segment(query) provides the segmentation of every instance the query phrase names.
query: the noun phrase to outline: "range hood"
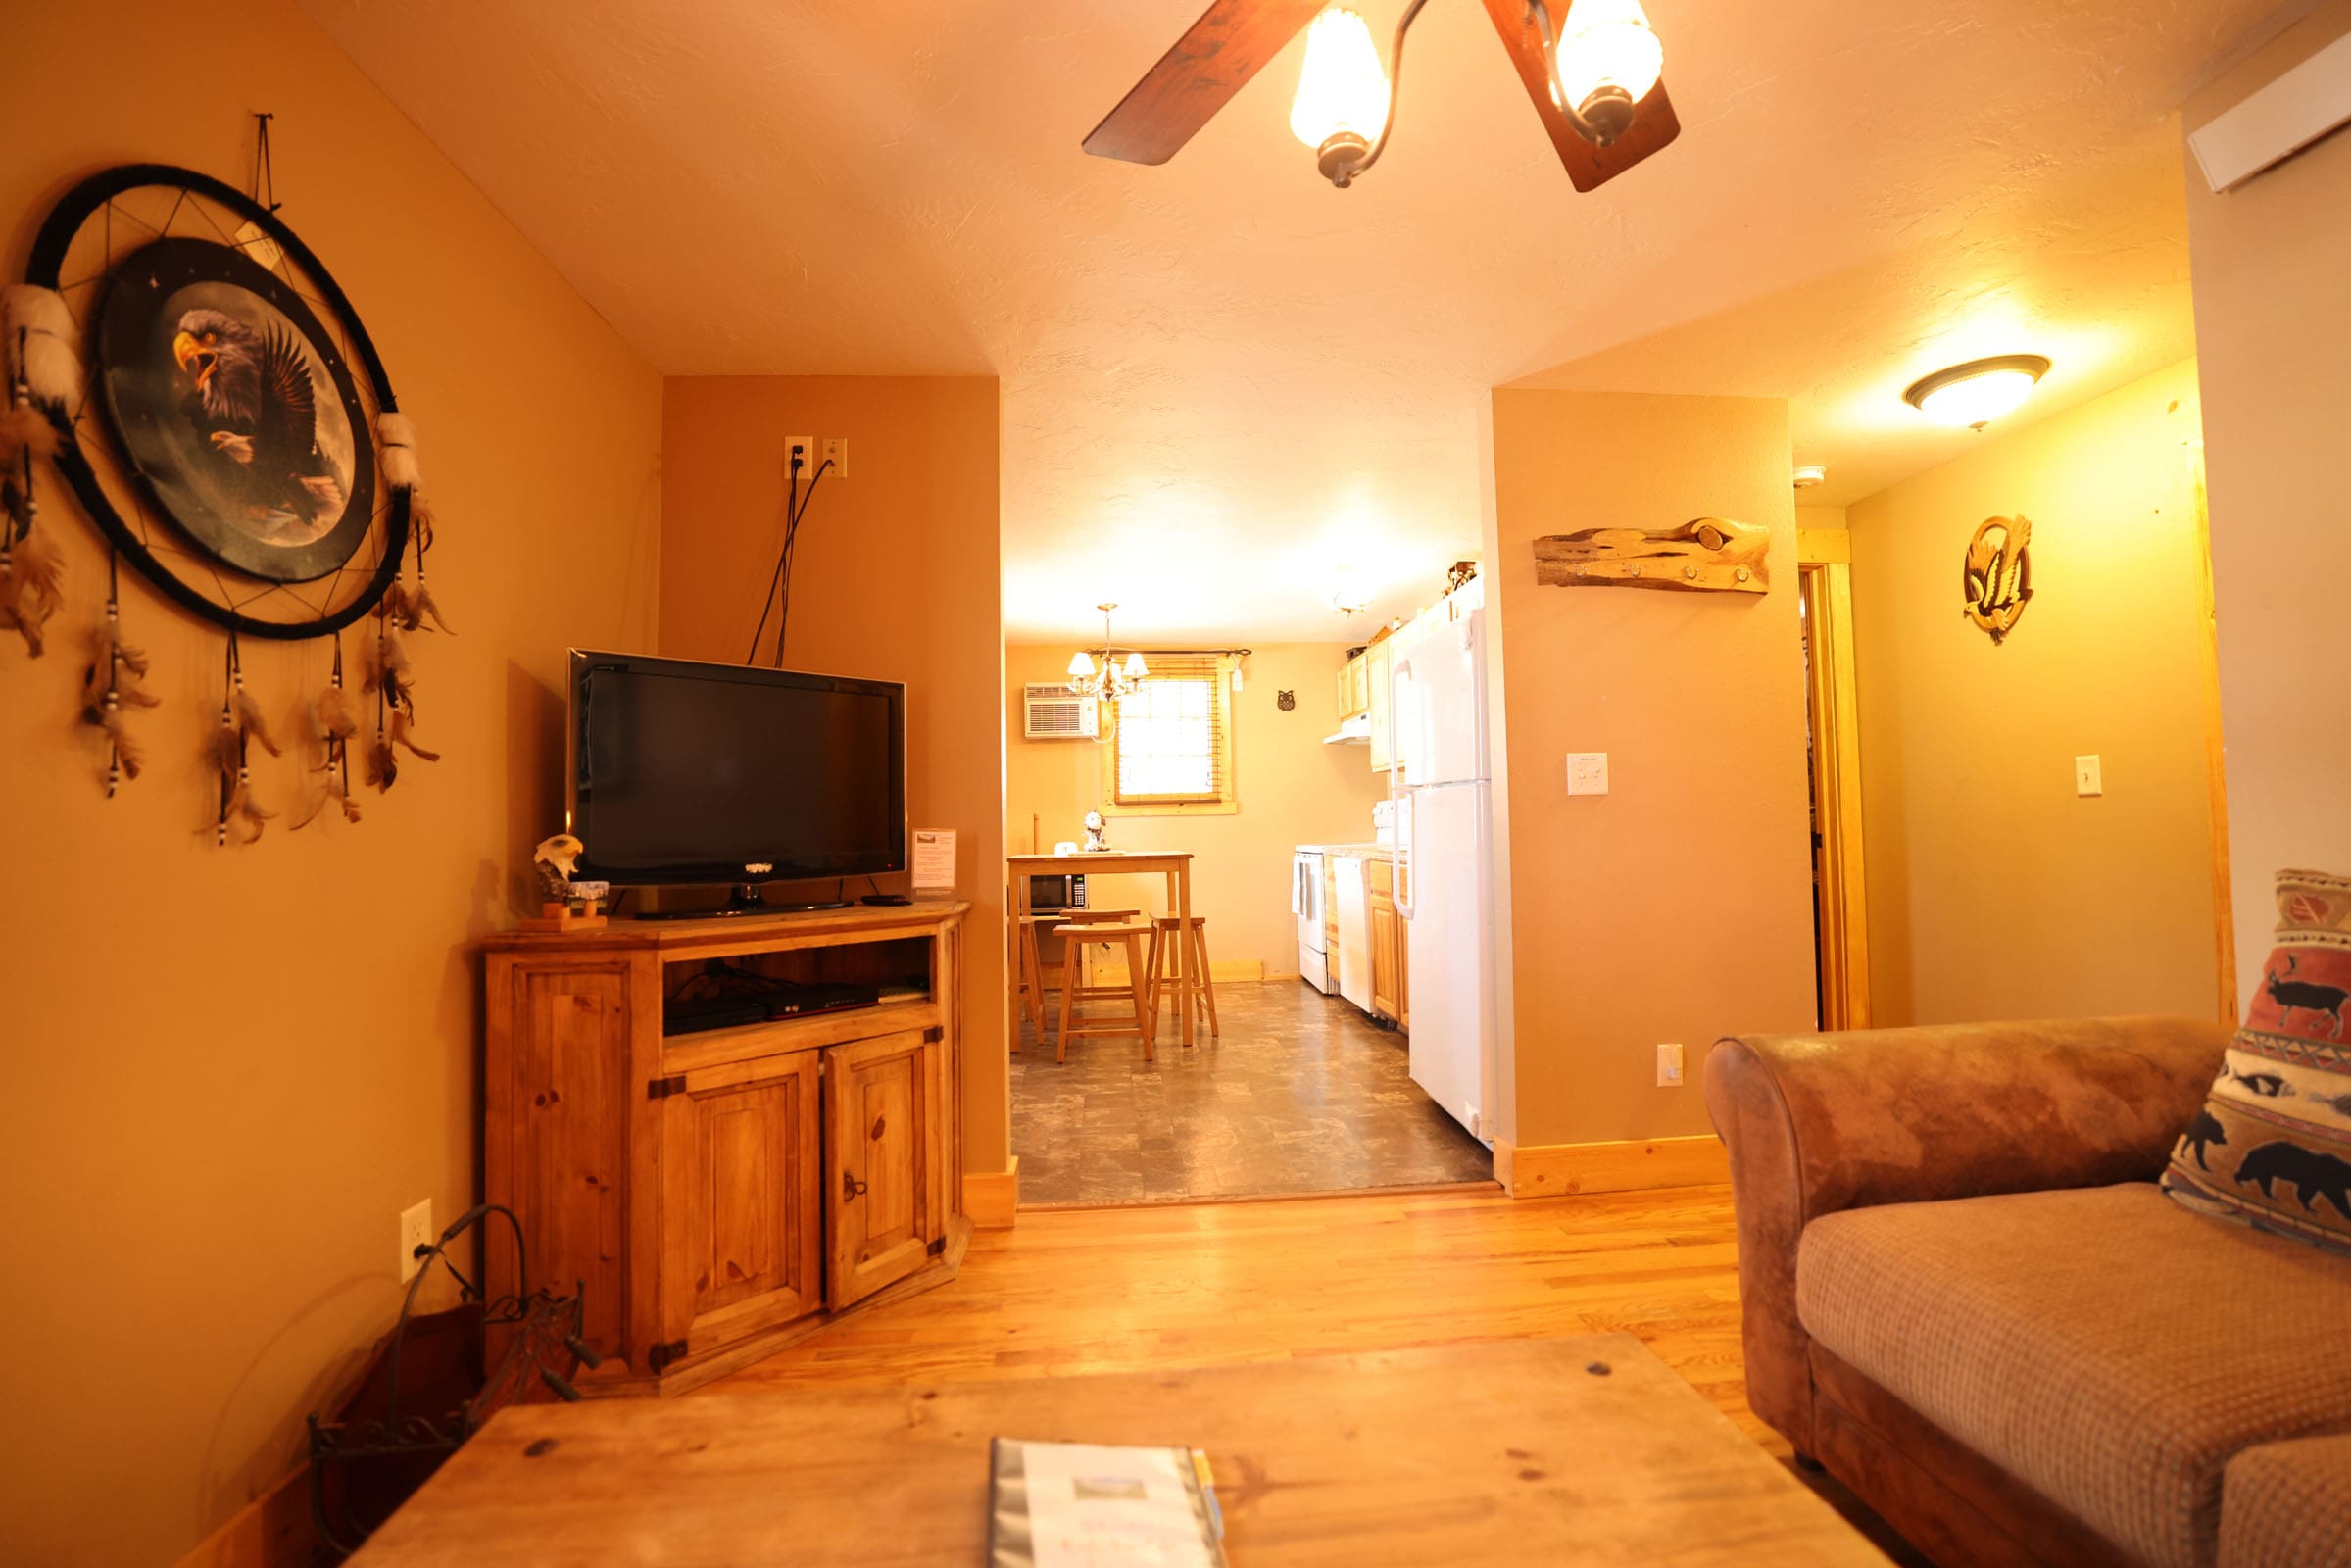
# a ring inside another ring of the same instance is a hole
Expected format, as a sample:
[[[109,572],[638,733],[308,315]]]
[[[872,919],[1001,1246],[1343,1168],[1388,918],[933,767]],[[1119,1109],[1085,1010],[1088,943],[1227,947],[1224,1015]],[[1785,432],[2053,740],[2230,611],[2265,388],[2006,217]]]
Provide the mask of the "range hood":
[[[1323,745],[1351,744],[1369,744],[1370,730],[1368,715],[1359,714],[1343,721],[1339,729],[1324,738]]]

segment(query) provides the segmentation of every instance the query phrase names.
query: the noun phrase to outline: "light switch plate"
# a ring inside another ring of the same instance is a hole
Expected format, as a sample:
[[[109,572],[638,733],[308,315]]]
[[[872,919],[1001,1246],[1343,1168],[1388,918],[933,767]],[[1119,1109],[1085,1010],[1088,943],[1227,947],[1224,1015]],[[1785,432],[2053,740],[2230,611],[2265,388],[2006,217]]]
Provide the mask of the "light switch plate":
[[[1680,1087],[1684,1080],[1684,1049],[1681,1043],[1661,1043],[1656,1048],[1656,1078],[1659,1087]]]
[[[1601,753],[1566,754],[1567,790],[1570,795],[1606,795],[1609,791],[1607,754]]]
[[[2102,795],[2102,767],[2100,755],[2077,756],[2075,760],[2075,772],[2078,797],[2096,797]]]

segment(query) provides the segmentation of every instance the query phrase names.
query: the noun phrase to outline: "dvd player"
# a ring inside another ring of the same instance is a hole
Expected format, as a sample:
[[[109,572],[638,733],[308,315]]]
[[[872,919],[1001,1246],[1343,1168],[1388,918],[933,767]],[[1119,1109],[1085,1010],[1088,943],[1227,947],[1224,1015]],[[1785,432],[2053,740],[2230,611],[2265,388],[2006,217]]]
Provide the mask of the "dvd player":
[[[663,1032],[674,1035],[748,1025],[796,1015],[875,1005],[879,999],[879,986],[872,984],[770,980],[755,991],[735,990],[727,994],[667,1002],[663,1009]]]

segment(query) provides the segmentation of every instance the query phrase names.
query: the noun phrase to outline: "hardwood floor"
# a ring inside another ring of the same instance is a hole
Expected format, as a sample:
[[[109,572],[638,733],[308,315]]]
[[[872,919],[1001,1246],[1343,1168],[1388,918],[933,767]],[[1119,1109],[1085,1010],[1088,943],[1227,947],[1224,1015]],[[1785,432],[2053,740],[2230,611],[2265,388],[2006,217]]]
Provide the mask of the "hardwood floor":
[[[838,1326],[710,1387],[740,1393],[838,1381],[959,1381],[1266,1362],[1350,1351],[1610,1331],[1632,1332],[1770,1453],[1787,1463],[1790,1448],[1744,1404],[1732,1202],[1728,1186],[1516,1200],[1492,1191],[1378,1193],[1262,1201],[1021,1212],[1015,1230],[977,1233],[957,1280],[886,1311]],[[1798,1475],[1900,1562],[1922,1562],[1832,1479]]]
[[[1020,1155],[1022,1204],[1130,1204],[1491,1181],[1493,1155],[1409,1080],[1406,1037],[1379,1027],[1354,1006],[1292,979],[1218,986],[1220,1038],[1201,1033],[1193,1049],[1182,1048],[1172,1013],[1163,1014],[1154,1061],[1146,1061],[1133,1037],[1085,1037],[1072,1041],[1067,1062],[1058,1062],[1022,1020],[1022,1050],[1010,1057],[1012,1149]]]

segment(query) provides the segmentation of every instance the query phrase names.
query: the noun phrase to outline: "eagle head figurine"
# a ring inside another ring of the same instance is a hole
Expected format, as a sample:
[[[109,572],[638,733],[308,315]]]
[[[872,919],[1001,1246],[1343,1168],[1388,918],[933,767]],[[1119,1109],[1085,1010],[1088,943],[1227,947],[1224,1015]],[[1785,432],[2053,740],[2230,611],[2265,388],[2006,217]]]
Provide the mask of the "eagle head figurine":
[[[570,879],[578,858],[584,852],[583,842],[569,833],[561,833],[542,841],[535,849],[533,858],[546,898],[551,902],[566,902],[572,895]]]

